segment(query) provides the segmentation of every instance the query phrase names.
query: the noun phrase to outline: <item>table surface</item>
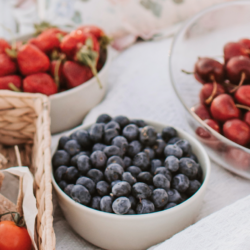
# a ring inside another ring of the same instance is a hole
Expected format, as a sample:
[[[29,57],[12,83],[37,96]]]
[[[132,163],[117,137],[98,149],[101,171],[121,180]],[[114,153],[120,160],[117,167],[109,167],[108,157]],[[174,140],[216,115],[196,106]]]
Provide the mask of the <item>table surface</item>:
[[[118,115],[122,114],[132,118],[139,118],[151,120],[171,125],[187,130],[187,126],[180,102],[176,96],[170,82],[168,63],[171,43],[172,39],[161,40],[161,41],[137,43],[126,50],[115,56],[111,65],[108,79],[109,87],[105,99],[86,116],[84,122],[87,123],[94,122],[99,114],[104,113],[108,113],[111,115]],[[202,207],[196,219],[198,221],[207,216],[225,207],[250,194],[250,181],[235,175],[222,168],[212,161],[212,170],[208,188],[205,195]],[[64,218],[54,195],[54,226],[57,240],[56,249],[60,250],[101,249],[90,244],[73,232]],[[52,137],[52,145],[56,144],[59,137],[59,134]]]

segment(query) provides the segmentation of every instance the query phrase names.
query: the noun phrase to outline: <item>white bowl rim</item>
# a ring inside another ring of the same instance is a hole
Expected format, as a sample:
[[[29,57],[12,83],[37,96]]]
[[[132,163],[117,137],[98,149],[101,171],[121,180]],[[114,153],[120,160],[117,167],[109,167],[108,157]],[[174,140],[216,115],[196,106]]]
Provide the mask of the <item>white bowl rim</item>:
[[[71,198],[61,190],[61,189],[55,181],[53,171],[51,172],[53,185],[57,192],[58,192],[74,207],[83,211],[87,211],[95,216],[100,216],[102,215],[108,218],[113,219],[117,219],[126,220],[126,218],[132,218],[135,220],[143,220],[152,217],[159,216],[163,216],[166,214],[170,214],[183,209],[183,208],[191,203],[195,200],[197,195],[203,192],[206,188],[210,177],[211,169],[211,163],[209,158],[204,148],[199,141],[189,134],[183,130],[178,128],[174,127],[177,131],[182,133],[189,138],[191,138],[192,142],[198,146],[201,151],[201,153],[205,159],[206,164],[205,168],[206,170],[206,174],[200,188],[196,193],[186,200],[180,204],[170,209],[168,209],[147,214],[121,215],[106,212],[97,210],[78,203]],[[170,125],[143,119],[150,125],[150,124],[159,126],[163,127],[170,126]],[[79,129],[85,129],[94,123],[87,125],[81,125],[74,129],[65,133],[65,135],[73,132]]]
[[[250,4],[249,0],[239,0],[241,1],[236,1],[217,4],[211,7],[209,7],[199,12],[195,15],[187,20],[180,29],[175,36],[172,42],[170,50],[171,52],[169,58],[169,70],[171,82],[174,90],[180,101],[184,107],[188,112],[194,119],[199,121],[199,123],[205,127],[209,132],[221,141],[225,143],[235,147],[235,148],[239,148],[246,152],[250,154],[250,149],[247,148],[232,141],[224,136],[213,129],[208,125],[193,112],[188,108],[186,104],[182,99],[176,87],[173,79],[174,79],[172,71],[171,63],[173,54],[173,49],[175,46],[176,42],[179,38],[179,37],[187,28],[191,26],[193,22],[197,20],[205,14],[214,10],[220,9],[226,6]]]

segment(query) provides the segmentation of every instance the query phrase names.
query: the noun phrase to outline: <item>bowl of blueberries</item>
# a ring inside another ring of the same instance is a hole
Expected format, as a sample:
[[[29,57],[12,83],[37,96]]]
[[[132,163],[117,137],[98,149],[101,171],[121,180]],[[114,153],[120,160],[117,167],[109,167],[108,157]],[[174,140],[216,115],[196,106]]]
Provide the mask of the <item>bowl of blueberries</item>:
[[[93,244],[104,249],[115,250],[137,250],[144,249],[163,241],[192,224],[200,209],[210,175],[210,161],[206,152],[199,142],[187,133],[179,129],[154,122],[135,119],[129,119],[125,116],[112,117],[106,114],[101,114],[94,124],[80,126],[61,137],[58,142],[58,146],[53,151],[52,163],[53,167],[52,180],[58,199],[59,204],[70,226],[82,237]]]

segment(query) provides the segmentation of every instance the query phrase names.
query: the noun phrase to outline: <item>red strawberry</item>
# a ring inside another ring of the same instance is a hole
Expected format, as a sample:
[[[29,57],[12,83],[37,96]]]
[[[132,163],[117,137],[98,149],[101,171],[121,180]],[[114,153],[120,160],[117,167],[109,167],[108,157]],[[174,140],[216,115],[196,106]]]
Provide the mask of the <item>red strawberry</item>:
[[[26,77],[23,81],[23,88],[24,92],[37,93],[41,93],[49,96],[50,95],[57,93],[57,88],[56,84],[50,75],[49,75],[45,73],[36,73],[38,74],[33,74]]]
[[[11,47],[7,41],[3,39],[0,38],[0,53],[5,53],[5,49],[7,48],[10,49]]]
[[[9,75],[16,73],[17,69],[16,63],[12,60],[10,58],[7,54],[3,53],[1,54],[0,55],[0,76],[4,76]]]
[[[63,70],[63,64],[61,60],[55,60],[51,61],[50,69],[50,73],[54,79],[55,83],[59,86],[60,84],[60,88],[66,87],[66,79],[64,78],[62,70]],[[58,70],[58,73],[55,71]]]
[[[22,84],[21,84],[22,82],[21,77],[17,75],[10,75],[6,76],[0,77],[0,89],[13,90],[14,90],[13,85],[18,89],[20,89]],[[10,85],[11,83],[12,85],[12,86]]]
[[[17,60],[20,72],[24,75],[29,75],[41,72],[45,72],[48,70],[50,66],[50,62],[48,56],[45,54],[39,49],[33,45],[31,44],[24,44],[18,52],[17,56]]]
[[[90,68],[86,66],[78,64],[78,63],[71,61],[66,61],[63,65],[63,74],[66,79],[68,88],[72,88],[78,86],[87,81],[93,77],[93,75]]]
[[[48,53],[55,49],[59,49],[60,45],[60,38],[61,36],[65,36],[68,33],[60,30],[61,29],[55,28],[51,28],[49,29],[48,29],[43,32],[37,37],[29,40],[29,43],[34,45],[38,48],[45,53]]]

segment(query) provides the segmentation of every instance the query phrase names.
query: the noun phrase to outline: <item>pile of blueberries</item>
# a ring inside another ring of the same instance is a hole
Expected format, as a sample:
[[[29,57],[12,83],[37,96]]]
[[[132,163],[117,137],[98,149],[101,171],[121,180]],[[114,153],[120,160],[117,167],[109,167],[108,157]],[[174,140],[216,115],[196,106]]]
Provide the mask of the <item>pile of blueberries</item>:
[[[200,188],[202,179],[202,170],[199,164],[196,156],[192,153],[191,146],[187,140],[179,138],[176,131],[173,127],[166,127],[158,134],[154,127],[148,125],[142,120],[130,120],[124,116],[119,116],[112,118],[108,114],[103,114],[98,117],[96,122],[87,130],[80,129],[68,136],[61,137],[59,141],[58,148],[52,159],[55,180],[63,191],[75,201],[94,209],[106,212],[120,214],[142,214],[155,212],[171,208],[181,203],[190,197]]]

